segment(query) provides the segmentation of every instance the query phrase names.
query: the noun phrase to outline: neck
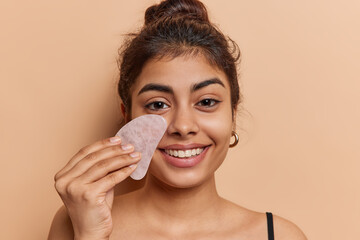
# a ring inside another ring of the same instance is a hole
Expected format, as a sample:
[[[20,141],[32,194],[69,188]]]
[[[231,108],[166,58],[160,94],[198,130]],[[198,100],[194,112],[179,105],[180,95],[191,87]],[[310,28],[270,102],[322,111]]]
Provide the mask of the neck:
[[[165,184],[149,174],[145,186],[141,192],[141,203],[139,203],[139,207],[145,211],[150,211],[147,216],[157,217],[160,219],[170,219],[175,223],[179,223],[183,222],[189,223],[195,220],[194,216],[198,219],[202,216],[205,218],[212,219],[217,216],[221,199],[216,190],[215,177],[211,176],[207,181],[198,186],[187,188],[176,188]]]

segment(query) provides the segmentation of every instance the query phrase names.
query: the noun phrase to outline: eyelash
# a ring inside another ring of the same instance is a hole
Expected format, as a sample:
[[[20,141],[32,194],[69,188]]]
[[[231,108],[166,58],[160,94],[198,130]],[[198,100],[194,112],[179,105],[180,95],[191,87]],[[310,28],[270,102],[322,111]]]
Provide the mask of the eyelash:
[[[161,108],[160,106],[160,108],[156,108],[155,105],[155,104],[159,104],[169,106],[165,103],[160,101],[155,101],[150,103],[144,106],[146,107],[146,108],[153,111],[158,111],[162,109],[166,109],[165,108]]]
[[[161,101],[155,101],[150,103],[144,106],[146,107],[146,108],[152,111],[159,111],[165,109],[169,107],[168,104],[165,103]],[[210,108],[215,107],[218,103],[222,102],[221,101],[214,99],[210,98],[206,98],[198,102],[196,105],[201,107]],[[157,104],[158,106],[154,106]],[[210,103],[210,105],[207,104]],[[160,104],[162,106],[159,106]],[[163,106],[165,105],[166,107]]]
[[[198,102],[197,105],[206,107],[206,108],[210,108],[215,106],[219,103],[222,101],[220,101],[215,99],[209,98],[205,98],[207,99],[204,99]],[[210,102],[210,105],[203,105],[206,102]],[[203,104],[201,105],[200,104],[201,102]]]

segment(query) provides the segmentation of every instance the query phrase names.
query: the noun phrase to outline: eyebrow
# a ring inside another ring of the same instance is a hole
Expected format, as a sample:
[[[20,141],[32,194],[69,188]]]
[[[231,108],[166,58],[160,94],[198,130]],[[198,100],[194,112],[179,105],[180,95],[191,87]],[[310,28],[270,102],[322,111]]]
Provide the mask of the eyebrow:
[[[224,84],[223,83],[220,79],[216,78],[212,78],[212,79],[205,80],[199,83],[194,84],[191,89],[191,92],[194,92],[200,89],[210,85],[213,84],[218,84],[225,88]]]
[[[173,94],[174,93],[173,89],[169,86],[160,84],[150,83],[151,84],[146,84],[138,93],[138,95],[148,91],[156,91]],[[225,88],[224,84],[217,78],[213,78],[211,79],[205,80],[199,83],[193,84],[191,88],[191,92],[194,92],[200,89],[210,85],[213,84],[218,84]]]
[[[150,83],[151,84],[147,84],[139,91],[138,95],[140,95],[142,93],[149,91],[158,91],[173,94],[173,90],[170,86],[158,84]]]

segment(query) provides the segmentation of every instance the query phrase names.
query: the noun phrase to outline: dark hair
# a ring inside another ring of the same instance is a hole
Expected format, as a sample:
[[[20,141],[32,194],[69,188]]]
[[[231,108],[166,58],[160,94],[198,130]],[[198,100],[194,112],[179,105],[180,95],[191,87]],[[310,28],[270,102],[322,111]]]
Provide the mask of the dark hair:
[[[240,95],[236,63],[240,58],[240,52],[238,47],[234,41],[227,37],[209,21],[207,10],[203,3],[197,0],[165,0],[158,4],[148,8],[145,13],[145,23],[141,30],[137,33],[128,35],[128,39],[119,51],[120,55],[118,63],[120,71],[120,80],[118,84],[118,92],[124,104],[127,111],[130,112],[131,106],[131,100],[130,89],[147,61],[154,58],[159,59],[166,57],[174,58],[185,55],[194,55],[201,54],[213,65],[217,67],[225,73],[230,84],[232,113],[236,109],[241,100]]]

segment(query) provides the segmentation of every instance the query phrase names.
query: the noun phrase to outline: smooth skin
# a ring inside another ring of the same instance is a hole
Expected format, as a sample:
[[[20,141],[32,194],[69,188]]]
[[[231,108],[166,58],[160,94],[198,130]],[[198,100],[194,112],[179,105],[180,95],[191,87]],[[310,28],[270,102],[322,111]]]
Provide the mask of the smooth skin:
[[[84,148],[55,176],[55,185],[65,205],[56,213],[48,239],[194,239],[252,239],[267,240],[267,227],[265,214],[252,211],[239,206],[220,197],[216,189],[214,173],[224,160],[227,152],[235,122],[232,113],[230,98],[230,88],[225,74],[206,60],[201,54],[197,56],[184,56],[171,59],[150,60],[145,66],[131,89],[132,97],[132,105],[129,114],[122,105],[124,117],[127,121],[145,114],[159,114],[167,120],[168,127],[154,154],[148,173],[145,186],[141,189],[131,193],[113,197],[113,187],[130,175],[133,169],[128,166],[139,161],[140,157],[130,157],[134,149],[122,150],[120,142],[112,143],[107,139]],[[191,167],[182,168],[174,166],[167,161],[163,149],[176,144],[183,146],[190,144],[198,144],[208,147],[201,162]],[[275,236],[277,240],[287,239],[302,240],[307,239],[296,225],[278,216],[274,216]]]

